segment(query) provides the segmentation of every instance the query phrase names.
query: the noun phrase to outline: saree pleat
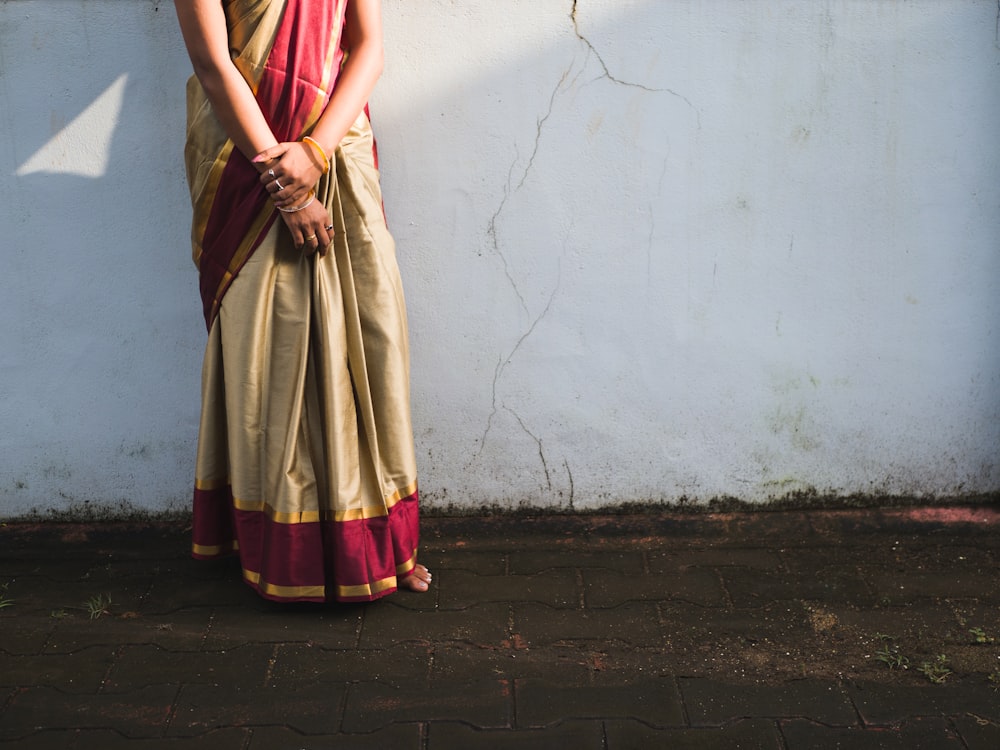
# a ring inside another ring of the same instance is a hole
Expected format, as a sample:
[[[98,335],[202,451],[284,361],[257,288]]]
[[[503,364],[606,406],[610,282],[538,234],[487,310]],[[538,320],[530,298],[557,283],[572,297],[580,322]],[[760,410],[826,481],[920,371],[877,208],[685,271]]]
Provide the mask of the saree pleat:
[[[364,111],[331,157],[334,167],[316,190],[334,223],[334,244],[323,257],[296,250],[282,221],[245,221],[247,235],[259,232],[224,282],[222,293],[210,288],[205,308],[209,329],[202,376],[202,406],[194,498],[193,553],[197,558],[239,552],[244,580],[264,597],[280,600],[367,601],[389,593],[414,569],[418,542],[417,482],[409,404],[409,361],[406,314],[393,240],[385,224],[369,119]],[[242,2],[265,16],[264,0]],[[192,195],[197,207],[200,193],[192,182]],[[326,49],[327,61],[338,59]]]

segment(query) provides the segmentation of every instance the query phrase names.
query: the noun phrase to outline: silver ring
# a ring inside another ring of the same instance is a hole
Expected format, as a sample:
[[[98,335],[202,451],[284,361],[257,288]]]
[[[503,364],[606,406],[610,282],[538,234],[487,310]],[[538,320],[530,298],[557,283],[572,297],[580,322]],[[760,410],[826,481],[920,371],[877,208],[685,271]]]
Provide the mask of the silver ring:
[[[275,179],[275,173],[273,169],[269,169],[267,175],[273,179]]]
[[[285,189],[275,177],[274,182],[274,183],[277,187],[277,188],[276,192],[280,192],[284,190]]]
[[[324,227],[327,231],[329,231],[333,230],[334,226],[333,224],[330,224]]]

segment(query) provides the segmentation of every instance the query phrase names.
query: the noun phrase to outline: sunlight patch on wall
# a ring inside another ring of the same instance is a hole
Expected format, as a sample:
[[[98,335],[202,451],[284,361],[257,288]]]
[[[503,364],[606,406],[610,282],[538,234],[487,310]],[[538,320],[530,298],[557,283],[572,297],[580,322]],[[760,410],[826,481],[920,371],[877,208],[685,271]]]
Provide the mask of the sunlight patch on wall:
[[[24,176],[35,173],[68,174],[90,177],[102,177],[106,172],[109,164],[111,143],[116,128],[108,126],[118,122],[123,103],[128,74],[123,74],[74,119],[62,128],[18,168],[15,175]],[[53,112],[53,121],[58,117],[58,113]]]

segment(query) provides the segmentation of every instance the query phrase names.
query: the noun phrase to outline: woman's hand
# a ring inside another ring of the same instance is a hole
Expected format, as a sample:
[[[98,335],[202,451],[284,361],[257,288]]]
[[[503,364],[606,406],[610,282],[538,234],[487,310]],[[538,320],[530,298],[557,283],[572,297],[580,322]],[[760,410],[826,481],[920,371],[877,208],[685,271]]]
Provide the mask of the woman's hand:
[[[324,172],[324,165],[319,162],[319,156],[309,144],[300,142],[283,142],[265,150],[256,156],[253,161],[258,168],[267,167],[262,171],[260,179],[276,206],[283,208],[292,207],[303,203]]]
[[[281,216],[289,230],[296,247],[304,250],[308,255],[318,251],[321,256],[325,256],[334,238],[333,224],[327,210],[321,202],[310,197],[305,197],[298,205],[311,201],[305,208],[295,212],[281,211]]]

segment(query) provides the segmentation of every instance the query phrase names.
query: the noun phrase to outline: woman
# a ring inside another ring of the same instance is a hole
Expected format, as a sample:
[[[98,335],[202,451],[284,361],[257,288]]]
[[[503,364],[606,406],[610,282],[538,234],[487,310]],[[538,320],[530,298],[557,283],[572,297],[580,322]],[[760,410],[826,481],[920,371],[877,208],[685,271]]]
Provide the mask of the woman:
[[[203,369],[202,408],[194,499],[193,554],[208,558],[239,550],[244,579],[264,597],[284,601],[369,601],[401,588],[426,592],[432,575],[416,562],[418,512],[415,462],[409,407],[406,316],[393,243],[383,217],[375,151],[365,104],[383,67],[380,0],[175,0],[180,25],[195,72],[188,85],[188,137],[185,154],[194,211],[193,244],[209,336]]]

